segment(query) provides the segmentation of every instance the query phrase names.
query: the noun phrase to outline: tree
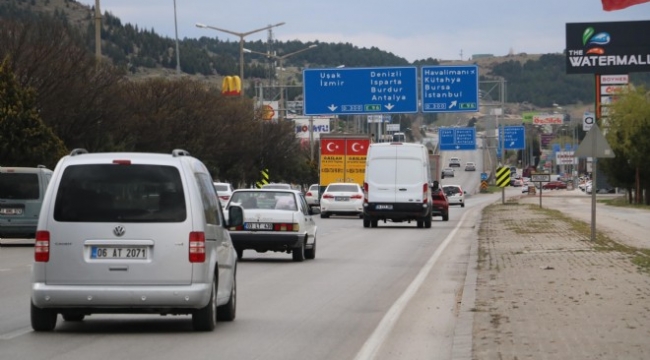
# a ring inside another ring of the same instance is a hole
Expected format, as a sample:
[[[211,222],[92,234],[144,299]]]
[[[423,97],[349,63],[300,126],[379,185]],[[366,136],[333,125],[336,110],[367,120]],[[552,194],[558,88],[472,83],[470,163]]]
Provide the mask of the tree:
[[[41,120],[36,106],[34,90],[22,88],[16,79],[15,75],[8,66],[9,61],[6,57],[0,65],[0,165],[34,167],[39,164],[53,168],[60,157],[66,154],[67,150],[62,142]]]
[[[634,169],[635,175],[635,203],[642,203],[641,197],[645,190],[645,203],[650,205],[650,161],[648,155],[650,151],[650,92],[643,85],[635,88],[631,88],[621,94],[618,99],[611,107],[610,115],[606,125],[602,125],[607,129],[606,139],[616,154],[616,160],[625,162]],[[617,174],[608,174],[615,176]]]

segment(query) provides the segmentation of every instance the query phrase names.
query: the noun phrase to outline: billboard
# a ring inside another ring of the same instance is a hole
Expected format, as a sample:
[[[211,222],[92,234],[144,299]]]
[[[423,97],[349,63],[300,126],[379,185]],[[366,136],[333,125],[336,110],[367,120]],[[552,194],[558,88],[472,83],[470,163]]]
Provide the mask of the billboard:
[[[310,122],[309,118],[297,118],[293,119],[295,126],[296,137],[300,139],[310,139],[310,131],[309,126]],[[312,127],[313,129],[313,139],[319,139],[321,134],[330,132],[330,118],[314,118]]]
[[[370,144],[370,137],[366,135],[339,135],[333,134],[327,135],[323,134],[320,143],[320,186],[326,186],[333,182],[347,182],[356,183],[363,186],[367,150]]]
[[[632,72],[650,72],[650,37],[641,34],[650,34],[650,21],[625,21],[621,22],[566,23],[566,42],[565,61],[567,74],[626,74]]]
[[[561,124],[560,125],[564,123],[564,114],[535,114],[532,119],[532,123],[536,125],[559,124]]]

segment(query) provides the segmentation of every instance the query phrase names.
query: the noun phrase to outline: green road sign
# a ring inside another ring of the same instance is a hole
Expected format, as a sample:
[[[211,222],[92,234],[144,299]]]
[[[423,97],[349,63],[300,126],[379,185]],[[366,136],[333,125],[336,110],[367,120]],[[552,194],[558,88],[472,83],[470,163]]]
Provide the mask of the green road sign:
[[[381,104],[366,104],[365,107],[365,111],[381,111]]]

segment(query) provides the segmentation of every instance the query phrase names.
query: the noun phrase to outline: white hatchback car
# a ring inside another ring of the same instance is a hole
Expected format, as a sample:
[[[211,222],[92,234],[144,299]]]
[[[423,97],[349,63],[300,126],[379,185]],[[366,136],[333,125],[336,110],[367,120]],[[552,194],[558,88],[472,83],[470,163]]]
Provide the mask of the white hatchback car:
[[[305,194],[305,199],[308,205],[308,206],[312,207],[319,206],[320,202],[319,201],[319,197],[320,185],[318,184],[313,184],[309,187],[308,191]]]
[[[59,313],[67,321],[82,321],[86,315],[98,314],[136,313],[170,315],[191,314],[194,330],[212,331],[218,320],[232,321],[235,317],[236,303],[236,275],[237,257],[227,230],[229,226],[241,226],[244,216],[241,207],[230,207],[229,223],[225,221],[214,190],[212,178],[204,164],[184,150],[175,150],[168,154],[134,153],[89,153],[83,149],[76,149],[58,162],[43,201],[35,238],[31,296],[31,325],[36,332],[54,330]]]
[[[465,204],[465,193],[462,189],[460,185],[443,185],[442,187],[443,191],[447,196],[448,201],[450,205],[459,205],[464,208]]]
[[[323,193],[320,203],[321,218],[327,218],[331,215],[354,215],[363,218],[363,207],[364,195],[363,191],[359,185],[355,183],[330,183]]]
[[[245,216],[243,225],[229,230],[237,255],[241,260],[244,250],[251,249],[262,253],[268,251],[291,253],[294,261],[302,261],[306,259],[314,259],[316,252],[316,241],[317,227],[313,218],[313,210],[308,206],[302,193],[296,190],[274,189],[237,189],[233,193],[226,209],[234,205],[239,205],[245,209]]]
[[[213,184],[221,205],[223,207],[225,207],[231,196],[233,191],[234,191],[233,186],[229,183],[218,182],[214,182]]]

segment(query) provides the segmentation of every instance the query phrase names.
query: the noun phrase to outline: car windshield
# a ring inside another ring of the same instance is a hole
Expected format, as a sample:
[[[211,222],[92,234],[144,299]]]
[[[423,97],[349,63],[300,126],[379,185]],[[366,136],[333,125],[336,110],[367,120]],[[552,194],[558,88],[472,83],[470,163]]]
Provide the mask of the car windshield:
[[[215,191],[221,192],[225,192],[229,191],[229,187],[228,185],[220,184],[216,184],[214,185]]]
[[[4,173],[0,173],[0,199],[21,200],[34,200],[39,199],[40,195],[38,174],[34,173]]]
[[[327,188],[326,192],[357,192],[359,191],[357,186],[352,184],[348,185],[345,185],[341,184],[343,185],[331,185]]]
[[[456,194],[460,193],[460,188],[455,186],[444,186],[443,188],[446,193]]]
[[[271,209],[297,211],[297,207],[294,193],[290,192],[270,191],[242,191],[233,193],[233,195],[230,200],[230,204],[236,204],[240,205],[245,209]]]
[[[177,168],[171,166],[155,165],[141,165],[117,166],[112,164],[68,165],[61,177],[54,208],[54,219],[63,222],[183,222],[186,218],[186,204],[181,177]]]
[[[268,185],[263,185],[262,189],[291,189],[291,186],[287,184],[266,184]]]

